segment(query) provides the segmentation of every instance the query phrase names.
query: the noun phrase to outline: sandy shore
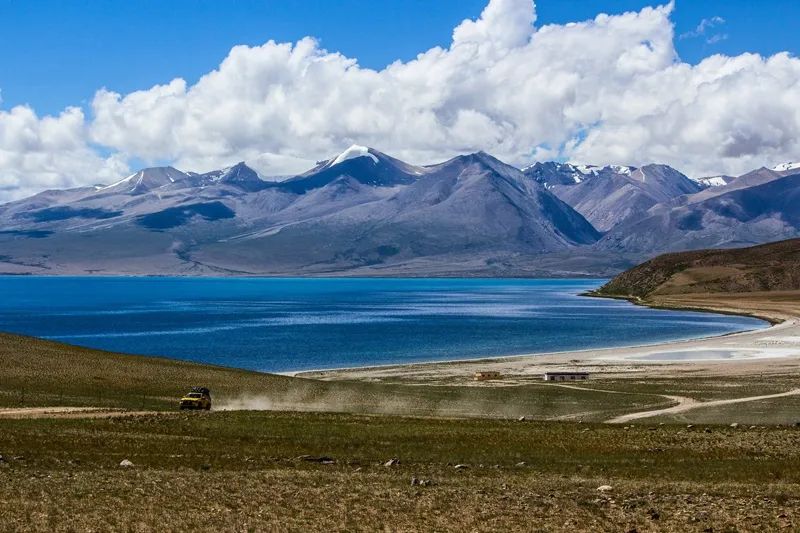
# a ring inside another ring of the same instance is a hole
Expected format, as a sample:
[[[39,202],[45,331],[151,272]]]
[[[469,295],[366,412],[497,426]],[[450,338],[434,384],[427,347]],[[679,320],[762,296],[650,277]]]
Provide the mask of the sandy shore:
[[[708,294],[661,297],[645,304],[652,306],[731,313],[758,317],[774,323],[771,327],[742,333],[692,340],[623,348],[592,349],[579,351],[520,355],[507,357],[464,361],[385,366],[300,373],[299,376],[330,380],[400,381],[418,383],[467,384],[476,371],[499,371],[503,379],[479,384],[508,385],[540,378],[544,371],[581,370],[610,377],[718,375],[736,375],[778,373],[782,374],[800,370],[800,291],[763,293],[746,293],[727,295]]]

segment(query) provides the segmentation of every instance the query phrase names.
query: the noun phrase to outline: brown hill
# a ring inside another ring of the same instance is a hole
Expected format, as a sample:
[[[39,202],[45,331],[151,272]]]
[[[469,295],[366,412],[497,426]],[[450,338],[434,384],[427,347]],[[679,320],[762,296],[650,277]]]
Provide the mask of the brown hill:
[[[598,290],[597,295],[647,298],[652,296],[705,293],[731,293],[800,290],[800,239],[792,239],[747,248],[716,250],[701,250],[660,255],[617,276]]]

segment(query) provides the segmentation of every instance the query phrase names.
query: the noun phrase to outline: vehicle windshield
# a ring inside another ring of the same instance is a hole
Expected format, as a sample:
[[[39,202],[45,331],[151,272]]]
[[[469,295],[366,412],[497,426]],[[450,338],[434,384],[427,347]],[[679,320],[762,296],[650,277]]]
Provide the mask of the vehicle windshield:
[[[195,392],[187,394],[187,397],[192,398],[200,398],[203,396],[199,393],[193,393]]]

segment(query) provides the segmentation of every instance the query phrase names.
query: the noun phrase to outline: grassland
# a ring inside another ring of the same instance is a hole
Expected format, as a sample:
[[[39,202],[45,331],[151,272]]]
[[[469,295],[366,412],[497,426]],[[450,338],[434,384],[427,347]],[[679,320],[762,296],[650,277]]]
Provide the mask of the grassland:
[[[784,427],[733,428],[642,425],[628,428],[596,424],[407,418],[337,414],[266,412],[212,412],[95,419],[36,419],[0,421],[0,449],[5,460],[0,468],[0,529],[161,531],[193,530],[396,531],[443,530],[618,531],[767,531],[800,526],[800,429]],[[133,467],[119,467],[122,459],[130,459]],[[412,485],[412,478],[426,481],[425,486]],[[383,466],[392,457],[399,464]],[[596,490],[610,484],[610,491]]]

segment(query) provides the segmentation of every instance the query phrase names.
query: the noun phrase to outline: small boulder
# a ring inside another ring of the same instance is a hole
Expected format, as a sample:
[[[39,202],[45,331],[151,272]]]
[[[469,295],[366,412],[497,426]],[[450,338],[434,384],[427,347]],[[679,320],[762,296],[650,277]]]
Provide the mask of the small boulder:
[[[602,485],[596,488],[598,489],[595,490],[602,492],[607,492],[613,490],[613,487],[609,485]]]
[[[133,467],[134,465],[131,461],[127,459],[123,459],[119,464],[120,467],[128,468],[129,467]]]
[[[302,455],[301,455],[295,459],[310,462],[316,462],[322,464],[335,464],[335,459],[327,456]]]
[[[420,480],[415,477],[412,477],[411,480],[411,486],[415,486],[420,484]]]
[[[524,416],[520,416],[518,419],[519,422],[523,422],[526,421],[526,417]]]
[[[384,463],[385,468],[386,467],[390,467],[395,466],[399,464],[399,459],[396,458],[392,458]]]
[[[467,469],[469,468],[469,465],[465,464],[457,464],[453,467],[458,470]]]
[[[731,423],[729,427],[733,428],[737,428],[739,425],[738,423],[734,422],[735,423]]]

